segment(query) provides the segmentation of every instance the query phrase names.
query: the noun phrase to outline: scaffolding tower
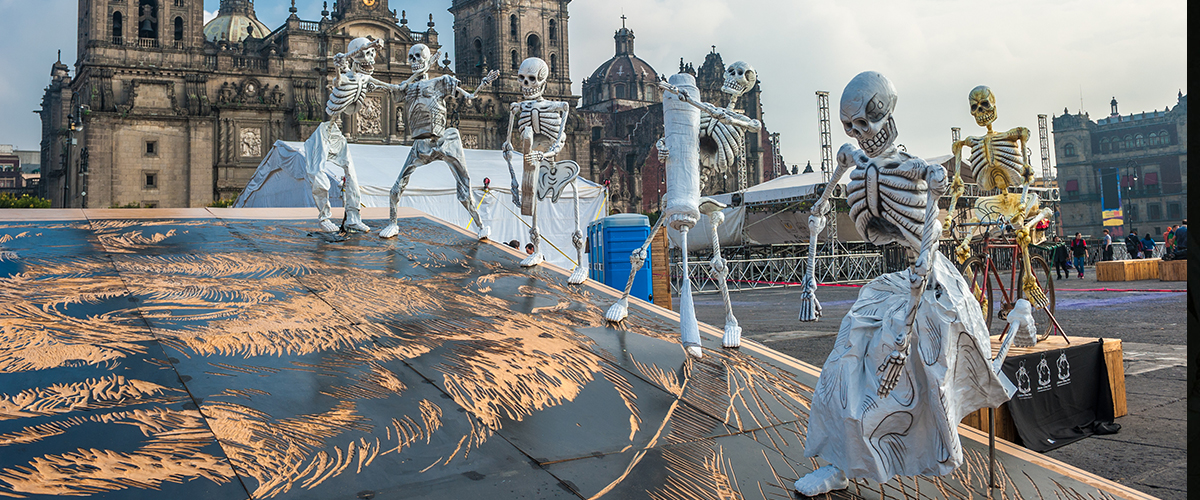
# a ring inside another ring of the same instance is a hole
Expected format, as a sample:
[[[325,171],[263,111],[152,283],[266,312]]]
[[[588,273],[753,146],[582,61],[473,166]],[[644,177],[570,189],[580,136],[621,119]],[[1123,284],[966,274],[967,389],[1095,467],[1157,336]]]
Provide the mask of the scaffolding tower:
[[[772,146],[773,156],[773,161],[772,170],[773,178],[777,178],[783,175],[782,170],[786,168],[783,165],[783,158],[780,150],[779,133],[775,132],[770,134],[770,141]]]
[[[829,111],[829,91],[816,91],[818,110],[819,139],[821,152],[821,168],[823,180],[826,184],[826,189],[837,189],[837,179],[830,179],[834,170]],[[840,244],[839,240],[836,191],[830,194],[829,200],[830,206],[830,213],[827,224],[828,230],[826,241],[829,255],[835,255]]]
[[[1050,152],[1047,123],[1047,115],[1043,114],[1038,114],[1038,126],[1040,146],[1040,151],[1042,167],[1042,187],[1050,187],[1050,182],[1052,181]]]

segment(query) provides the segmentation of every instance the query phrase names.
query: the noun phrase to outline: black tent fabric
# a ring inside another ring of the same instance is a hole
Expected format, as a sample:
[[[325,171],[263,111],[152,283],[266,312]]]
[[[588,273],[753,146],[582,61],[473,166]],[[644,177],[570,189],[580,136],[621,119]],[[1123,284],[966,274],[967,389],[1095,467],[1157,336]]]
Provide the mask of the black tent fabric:
[[[1001,369],[1017,387],[1017,391],[1009,402],[1008,407],[1022,445],[1034,451],[1046,452],[1095,434],[1110,434],[1119,430],[1119,424],[1113,424],[1113,406],[1103,349],[1103,338],[1099,341],[1052,351],[1008,358]]]

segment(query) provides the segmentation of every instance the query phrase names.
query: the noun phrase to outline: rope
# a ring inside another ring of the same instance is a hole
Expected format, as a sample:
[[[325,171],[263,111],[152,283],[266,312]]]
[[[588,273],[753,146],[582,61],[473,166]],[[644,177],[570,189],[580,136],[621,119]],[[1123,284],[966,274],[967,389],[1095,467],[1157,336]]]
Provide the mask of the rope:
[[[579,265],[577,262],[552,243],[548,238],[544,238],[544,241],[566,258],[574,265]],[[501,203],[498,203],[498,205],[503,207],[529,228],[532,228],[531,224],[519,216],[509,208]]]

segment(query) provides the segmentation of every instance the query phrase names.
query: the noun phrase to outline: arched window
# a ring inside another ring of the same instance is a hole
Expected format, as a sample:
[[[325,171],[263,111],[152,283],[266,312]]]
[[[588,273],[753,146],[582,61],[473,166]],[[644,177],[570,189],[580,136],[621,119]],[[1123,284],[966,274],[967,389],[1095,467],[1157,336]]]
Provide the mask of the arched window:
[[[529,57],[541,57],[541,42],[540,37],[536,34],[530,34],[527,39],[527,53]]]
[[[139,0],[138,21],[138,37],[148,39],[158,39],[158,23],[157,0]]]
[[[1100,149],[1102,153],[1107,153],[1111,152],[1111,144],[1110,140],[1106,137],[1101,140]]]
[[[484,64],[484,60],[482,43],[480,39],[477,39],[473,42],[475,53],[476,68],[483,68]]]
[[[1141,134],[1137,134],[1135,137],[1135,146],[1139,148],[1145,147],[1146,146],[1146,142],[1144,136]]]
[[[626,97],[626,90],[624,84],[616,84],[614,87],[615,98],[622,99]]]
[[[1155,133],[1150,133],[1149,136],[1149,144],[1151,147],[1155,147],[1159,145],[1159,138],[1157,134]]]
[[[516,50],[511,50],[511,69],[515,71],[518,69],[520,63],[518,54]]]
[[[514,40],[518,39],[518,24],[516,15],[510,15],[510,38]]]
[[[548,39],[552,42],[556,41],[557,37],[556,30],[556,22],[554,19],[550,19],[548,25]]]
[[[1170,138],[1166,130],[1160,130],[1158,134],[1160,139],[1161,144],[1165,146],[1170,144]]]
[[[1063,151],[1063,155],[1069,157],[1076,156],[1076,149],[1074,144],[1067,143],[1069,144],[1064,145]]]
[[[178,42],[183,40],[184,34],[184,22],[182,17],[176,17],[174,20],[174,40]]]
[[[112,44],[123,44],[123,17],[121,11],[113,12],[112,19]]]
[[[550,73],[552,76],[557,74],[556,58],[556,54],[551,54],[550,56],[549,63]]]
[[[1132,135],[1128,134],[1124,136],[1123,147],[1127,149],[1131,149],[1134,147],[1134,143]]]

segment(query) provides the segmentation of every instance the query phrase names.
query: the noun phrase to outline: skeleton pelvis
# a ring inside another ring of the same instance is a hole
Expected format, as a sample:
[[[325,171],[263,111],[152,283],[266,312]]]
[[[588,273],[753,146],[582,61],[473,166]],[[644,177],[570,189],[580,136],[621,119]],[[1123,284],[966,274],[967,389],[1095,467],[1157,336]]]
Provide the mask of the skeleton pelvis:
[[[537,182],[537,199],[544,199],[547,195],[551,195],[551,200],[556,203],[564,190],[579,174],[580,168],[576,162],[569,160],[565,160],[552,163],[544,160],[539,171]]]

